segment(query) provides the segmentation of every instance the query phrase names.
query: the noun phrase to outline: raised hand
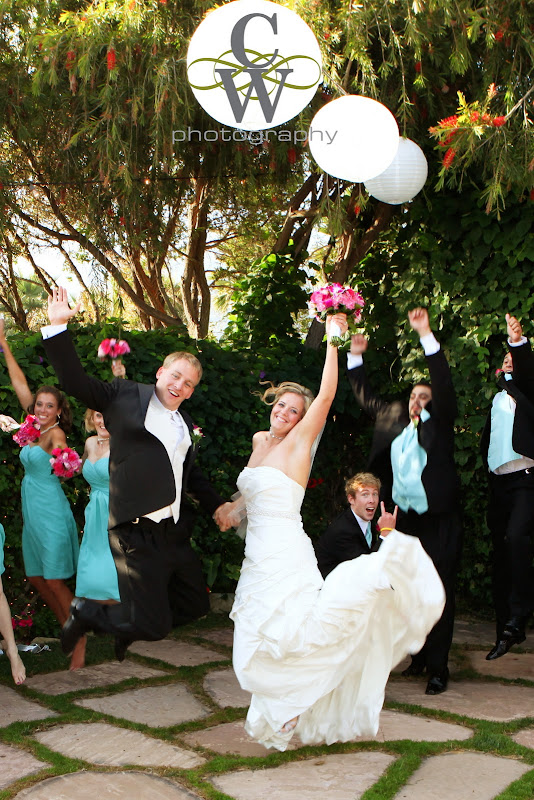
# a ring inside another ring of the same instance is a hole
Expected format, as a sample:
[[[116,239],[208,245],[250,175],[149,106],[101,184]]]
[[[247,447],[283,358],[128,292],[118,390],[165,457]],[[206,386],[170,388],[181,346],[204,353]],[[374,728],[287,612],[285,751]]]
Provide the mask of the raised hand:
[[[111,367],[114,377],[122,378],[126,378],[126,369],[124,364],[120,358],[112,359]]]
[[[71,318],[77,314],[80,309],[82,303],[78,302],[72,310],[69,305],[67,291],[62,287],[53,287],[52,294],[48,296],[48,312],[49,320],[51,325],[57,325],[66,324]]]
[[[408,319],[411,327],[419,334],[420,338],[432,332],[430,326],[428,312],[425,308],[418,307],[408,312]]]
[[[380,505],[381,509],[381,515],[377,522],[381,537],[387,536],[390,532],[396,528],[396,523],[398,510],[398,506],[396,504],[393,514],[386,512],[383,500]]]
[[[368,345],[368,341],[366,337],[361,334],[356,334],[351,337],[351,344],[350,353],[353,355],[362,355],[367,349]]]
[[[338,313],[334,315],[328,315],[326,321],[326,329],[328,340],[330,340],[330,333],[332,324],[337,325],[342,335],[348,330],[348,324],[346,314]],[[337,336],[337,333],[333,334]]]
[[[509,339],[513,343],[517,343],[521,341],[523,335],[522,331],[522,327],[517,318],[507,313],[505,317],[507,325],[507,331]]]

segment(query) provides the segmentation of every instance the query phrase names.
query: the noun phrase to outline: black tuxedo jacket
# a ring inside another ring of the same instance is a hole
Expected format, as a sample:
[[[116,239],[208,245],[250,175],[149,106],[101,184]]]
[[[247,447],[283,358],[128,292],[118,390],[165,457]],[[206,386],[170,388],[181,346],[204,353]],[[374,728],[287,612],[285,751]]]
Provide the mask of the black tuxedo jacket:
[[[498,381],[499,389],[505,389],[516,402],[512,439],[512,445],[515,452],[534,459],[534,358],[529,341],[510,349],[513,360],[513,367],[512,380],[508,381],[501,375]],[[481,452],[485,467],[488,468],[487,459],[491,430],[491,410],[486,419],[481,439]]]
[[[169,505],[175,500],[176,493],[174,477],[170,460],[162,442],[145,428],[144,423],[149,402],[154,390],[154,386],[116,378],[110,383],[91,377],[85,373],[76,353],[69,332],[65,331],[44,341],[44,347],[65,392],[84,402],[87,406],[103,414],[106,427],[110,433],[110,472],[109,527],[111,528]],[[185,497],[187,491],[211,514],[223,501],[194,462],[197,448],[191,445],[184,460],[180,514],[180,521],[190,526],[193,520],[192,510]],[[190,431],[194,428],[191,417],[180,408],[180,412]]]
[[[442,349],[426,358],[432,386],[432,401],[425,407],[431,417],[425,422],[420,421],[418,427],[418,441],[427,453],[427,463],[421,475],[428,503],[428,512],[433,513],[444,513],[453,510],[459,495],[459,484],[454,461],[454,423],[457,412],[456,399],[449,367]],[[393,482],[390,451],[393,440],[399,435],[409,422],[408,406],[400,401],[388,402],[374,394],[367,380],[364,365],[348,371],[349,379],[356,398],[361,406],[375,421],[374,435],[367,467],[382,480],[382,497],[390,502]]]
[[[380,541],[374,543],[371,549],[368,545],[364,534],[350,507],[338,516],[315,543],[315,551],[320,571],[324,579],[339,563],[356,558],[364,554],[368,554],[377,549]]]

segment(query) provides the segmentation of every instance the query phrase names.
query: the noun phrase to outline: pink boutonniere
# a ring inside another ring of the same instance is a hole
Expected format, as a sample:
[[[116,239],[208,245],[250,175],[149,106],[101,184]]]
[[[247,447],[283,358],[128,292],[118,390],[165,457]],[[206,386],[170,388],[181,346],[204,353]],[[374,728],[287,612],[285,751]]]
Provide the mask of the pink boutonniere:
[[[18,444],[22,447],[39,439],[40,435],[40,425],[35,415],[27,415],[24,421],[12,438]]]
[[[501,376],[499,375],[504,372],[504,370],[500,368],[499,368],[495,370],[495,376],[497,377]]]
[[[68,447],[63,448],[57,447],[52,450],[52,457],[50,461],[53,473],[58,477],[69,478],[81,471],[82,461],[79,455],[72,449]]]
[[[416,429],[420,421],[420,416],[415,416],[412,420],[413,424]]]
[[[190,434],[192,442],[194,446],[198,446],[201,440],[204,436],[201,428],[195,425],[192,430]]]

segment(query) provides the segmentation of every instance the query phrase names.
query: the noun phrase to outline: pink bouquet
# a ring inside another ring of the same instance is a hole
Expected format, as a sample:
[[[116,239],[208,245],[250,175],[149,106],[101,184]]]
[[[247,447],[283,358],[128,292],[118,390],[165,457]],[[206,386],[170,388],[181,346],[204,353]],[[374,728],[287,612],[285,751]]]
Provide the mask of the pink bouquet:
[[[13,433],[13,440],[22,447],[37,440],[40,436],[40,425],[35,415],[27,415],[24,421],[14,435]]]
[[[72,449],[68,447],[63,448],[57,447],[52,450],[52,457],[50,460],[53,472],[56,476],[64,478],[70,478],[81,470],[82,461],[79,455]]]
[[[361,309],[365,304],[363,297],[360,293],[348,287],[344,287],[337,283],[325,286],[313,292],[310,298],[309,305],[310,310],[318,321],[325,322],[328,315],[333,315],[337,313],[343,313],[347,315],[348,331],[344,336],[332,335],[331,342],[334,346],[342,348],[350,344],[351,335],[357,332],[357,324],[361,318]]]
[[[130,353],[130,348],[128,344],[125,340],[119,340],[112,338],[110,339],[104,339],[100,344],[98,348],[98,359],[103,360],[107,357],[114,359],[118,358],[126,354]]]

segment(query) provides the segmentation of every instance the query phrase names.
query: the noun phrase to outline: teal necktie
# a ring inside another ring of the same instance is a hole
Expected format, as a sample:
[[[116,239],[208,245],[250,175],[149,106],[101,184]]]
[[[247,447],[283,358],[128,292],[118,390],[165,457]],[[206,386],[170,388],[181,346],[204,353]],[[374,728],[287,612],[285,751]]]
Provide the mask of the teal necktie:
[[[368,546],[371,547],[372,540],[371,523],[372,522],[368,522],[367,528],[365,534],[365,536]]]

